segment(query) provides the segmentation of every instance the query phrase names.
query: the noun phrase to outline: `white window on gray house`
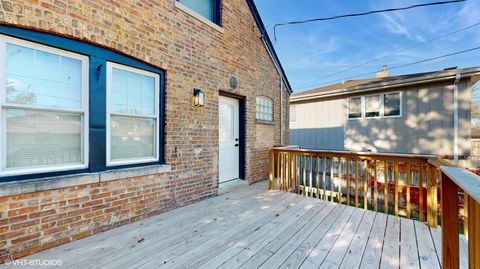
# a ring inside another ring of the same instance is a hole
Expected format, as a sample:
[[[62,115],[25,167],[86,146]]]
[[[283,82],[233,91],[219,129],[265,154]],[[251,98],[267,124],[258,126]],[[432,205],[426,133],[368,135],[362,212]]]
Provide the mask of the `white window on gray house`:
[[[262,121],[273,122],[273,101],[270,99],[266,97],[257,97],[256,100],[256,119]]]
[[[365,116],[366,118],[373,117],[378,117],[380,116],[381,104],[380,95],[371,95],[365,97]]]
[[[158,122],[159,116],[159,75],[150,72],[130,67],[108,62],[107,68],[107,165],[121,165],[137,163],[153,162],[159,160],[159,153],[158,140],[159,126]]]
[[[400,94],[401,93],[398,92],[394,93],[390,93],[384,94],[384,115],[385,117],[394,116],[401,116],[401,111],[400,113],[401,107]]]
[[[473,146],[472,151],[472,156],[479,157],[480,153],[478,149],[478,140],[480,137],[480,82],[476,82],[472,87],[471,100],[471,138],[475,140],[472,142]]]
[[[0,78],[0,117],[2,124],[0,135],[0,147],[1,151],[0,160],[0,175],[16,175],[87,168],[88,161],[88,57],[81,55],[29,42],[1,36],[0,41],[0,59],[4,59],[0,64],[0,69],[4,71]]]
[[[290,122],[294,123],[297,122],[298,113],[298,109],[297,105],[290,105],[290,113],[289,118],[290,116]]]
[[[348,101],[348,117],[352,119],[355,118],[361,118],[362,116],[362,97],[355,97],[353,98],[349,98]]]

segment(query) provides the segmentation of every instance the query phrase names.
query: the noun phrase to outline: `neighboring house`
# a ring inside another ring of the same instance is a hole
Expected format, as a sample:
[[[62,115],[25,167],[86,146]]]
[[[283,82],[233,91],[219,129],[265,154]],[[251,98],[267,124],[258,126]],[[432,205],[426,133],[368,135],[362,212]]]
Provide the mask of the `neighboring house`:
[[[431,154],[452,158],[466,158],[470,156],[471,148],[471,127],[470,120],[471,92],[473,84],[479,79],[480,67],[460,69],[453,68],[432,72],[388,77],[388,72],[381,70],[374,79],[352,80],[337,84],[293,94],[290,100],[290,143],[305,148],[393,153]]]
[[[248,183],[267,179],[269,170],[268,149],[275,145],[281,145],[288,141],[288,105],[291,88],[271,43],[253,0],[71,1],[2,1],[0,8],[0,96],[0,241],[0,263],[9,258],[16,258],[109,229],[218,194],[219,183],[241,178]]]

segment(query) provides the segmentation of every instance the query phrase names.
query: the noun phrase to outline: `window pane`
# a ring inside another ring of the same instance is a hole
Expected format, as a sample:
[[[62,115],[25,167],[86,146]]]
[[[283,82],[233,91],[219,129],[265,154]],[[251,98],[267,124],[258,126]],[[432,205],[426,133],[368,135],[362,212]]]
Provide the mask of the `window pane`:
[[[18,168],[51,165],[72,164],[79,164],[83,162],[82,153],[82,115],[70,113],[15,109],[4,109],[6,120],[6,168]]]
[[[361,98],[359,97],[357,98],[350,98],[349,101],[349,118],[360,118],[362,115]]]
[[[27,48],[7,43],[7,89],[6,98],[7,103],[23,104],[34,106],[76,109],[81,109],[82,105],[82,62],[79,60],[54,54],[47,52]]]
[[[256,108],[257,114],[256,119],[268,121],[273,121],[273,101],[267,98],[261,97],[257,97],[256,100]]]
[[[389,94],[385,94],[384,99],[384,116],[399,116],[400,114],[400,93],[391,93]]]
[[[112,68],[111,91],[112,91],[111,102],[111,109],[113,113],[124,113],[134,115],[142,115],[151,116],[155,115],[155,79],[154,77],[129,71],[122,70],[117,68]]]
[[[223,103],[221,103],[219,107],[220,119],[220,123],[221,121],[219,132],[219,141],[220,143],[225,142],[231,142],[234,138],[233,125],[232,125],[234,121],[233,119],[234,115],[234,107],[231,105]],[[257,117],[258,119],[259,115],[257,112]]]
[[[155,142],[156,119],[151,119],[117,116],[111,116],[111,133],[110,137],[111,141],[111,159],[114,160],[131,159],[136,158],[149,157],[153,158],[156,157]]]
[[[215,0],[179,0],[179,2],[180,2],[201,15],[211,21],[213,21],[213,1]]]
[[[365,116],[368,117],[378,117],[380,114],[380,95],[376,95],[372,96],[369,96],[365,97]]]

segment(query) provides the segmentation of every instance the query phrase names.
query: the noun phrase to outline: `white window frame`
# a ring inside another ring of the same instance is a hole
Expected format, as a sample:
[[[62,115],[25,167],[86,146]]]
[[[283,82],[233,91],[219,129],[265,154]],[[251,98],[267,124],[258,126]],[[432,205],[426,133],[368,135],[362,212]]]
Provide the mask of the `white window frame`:
[[[396,92],[387,92],[382,94],[382,117],[387,118],[397,118],[402,117],[403,113],[403,92],[399,91],[394,91]],[[399,95],[399,115],[385,116],[384,113],[384,105],[385,107],[384,99],[386,94],[395,94],[398,93]]]
[[[350,99],[354,98],[358,98],[359,96],[349,97],[347,99],[347,120],[371,119],[379,119],[383,118],[387,119],[392,118],[399,118],[403,116],[403,92],[399,91],[396,91],[392,92],[386,92],[375,94],[371,94],[359,97],[361,98],[362,116],[357,118],[350,118],[349,115],[350,103]],[[384,103],[384,99],[386,94],[395,94],[398,93],[399,95],[400,104],[399,115],[387,116],[384,115],[385,110]],[[366,97],[373,96],[377,96],[379,95],[380,97],[380,111],[379,116],[371,117],[366,117]]]
[[[347,98],[347,119],[349,120],[353,120],[362,119],[364,116],[364,111],[365,113],[363,106],[364,108],[364,98],[361,96],[353,96],[355,97],[351,97]],[[359,117],[354,118],[350,118],[350,99],[354,99],[352,98],[360,98],[361,102],[361,116]]]
[[[375,119],[382,118],[383,116],[383,94],[379,93],[377,94],[371,94],[363,96],[362,107],[362,116],[366,119]],[[367,117],[366,112],[367,114],[367,105],[366,101],[368,97],[372,97],[374,96],[378,96],[379,98],[379,107],[378,116],[371,117]]]
[[[274,104],[273,99],[270,98],[265,96],[256,96],[255,102],[256,106],[255,117],[257,121],[264,122],[273,123],[274,121]],[[267,114],[271,114],[271,120],[261,119],[257,117],[258,113],[259,113],[258,108],[259,110],[259,105],[258,101],[259,99],[263,99],[268,101],[271,102],[271,113],[267,113]]]
[[[0,118],[1,122],[0,141],[0,176],[11,176],[29,174],[64,171],[82,169],[88,168],[89,160],[89,76],[89,59],[87,56],[64,50],[16,38],[9,37],[4,35],[0,35],[0,66],[3,70],[0,73],[0,96]],[[3,114],[3,109],[10,109],[15,109],[36,110],[40,111],[61,112],[80,114],[82,117],[83,130],[81,143],[83,144],[82,156],[83,162],[81,163],[36,166],[25,168],[6,168],[6,118]],[[6,87],[6,66],[7,62],[6,47],[7,43],[37,50],[43,51],[61,56],[72,58],[81,61],[82,65],[82,105],[80,110],[56,108],[18,104],[6,104],[6,90],[2,87]]]
[[[107,99],[106,109],[107,111],[106,134],[107,148],[106,146],[107,167],[115,166],[156,162],[160,160],[159,140],[160,126],[160,108],[160,97],[159,93],[160,83],[160,78],[159,74],[121,64],[111,62],[107,62]],[[135,115],[128,113],[116,113],[111,112],[112,78],[112,70],[113,68],[144,75],[154,77],[155,81],[155,116]],[[155,119],[156,122],[154,138],[155,158],[148,157],[126,159],[120,160],[111,160],[111,115],[115,116],[119,116],[137,118]]]

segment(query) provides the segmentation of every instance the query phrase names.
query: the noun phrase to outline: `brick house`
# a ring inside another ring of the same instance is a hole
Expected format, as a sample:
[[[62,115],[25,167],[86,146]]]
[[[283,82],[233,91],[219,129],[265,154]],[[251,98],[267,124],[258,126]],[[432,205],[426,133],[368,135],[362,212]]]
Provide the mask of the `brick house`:
[[[268,148],[288,142],[288,106],[291,89],[253,1],[227,0],[95,1],[7,0],[0,4],[0,54],[1,62],[0,89],[0,223],[0,263],[77,239],[217,195],[220,182],[238,178],[250,183],[266,179],[268,175]]]

